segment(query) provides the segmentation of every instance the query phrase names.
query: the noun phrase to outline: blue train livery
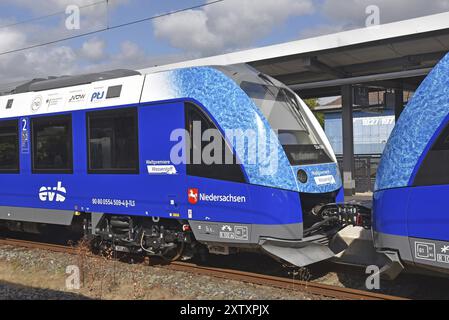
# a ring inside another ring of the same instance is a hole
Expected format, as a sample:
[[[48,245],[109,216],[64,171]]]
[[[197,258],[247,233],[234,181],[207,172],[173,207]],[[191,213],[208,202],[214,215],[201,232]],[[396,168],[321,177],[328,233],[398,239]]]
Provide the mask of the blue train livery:
[[[342,184],[333,151],[318,122],[303,101],[283,84],[245,65],[222,67],[196,67],[149,74],[126,70],[117,70],[94,74],[30,81],[0,96],[0,225],[14,231],[39,232],[57,226],[83,230],[97,246],[112,245],[115,250],[161,256],[170,260],[201,253],[228,254],[246,250],[260,251],[298,266],[303,266],[330,258],[335,254],[327,246],[327,241],[345,226],[341,219],[322,209],[325,204],[343,202]],[[421,192],[431,192],[424,187]]]
[[[405,268],[445,272],[449,271],[449,205],[448,201],[449,187],[449,56],[445,56],[423,82],[401,116],[387,144],[378,172],[373,209],[373,227],[376,248],[387,255],[392,260],[390,276],[395,277]]]

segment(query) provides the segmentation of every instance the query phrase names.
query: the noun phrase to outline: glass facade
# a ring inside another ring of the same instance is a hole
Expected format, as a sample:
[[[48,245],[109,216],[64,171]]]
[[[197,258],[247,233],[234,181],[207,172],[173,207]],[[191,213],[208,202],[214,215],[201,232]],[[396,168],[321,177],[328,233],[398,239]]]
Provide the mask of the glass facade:
[[[354,155],[377,155],[382,154],[386,144],[395,124],[395,117],[393,111],[388,110],[380,114],[376,114],[360,112],[355,112],[353,121],[354,125]],[[343,152],[342,129],[342,124],[341,113],[327,113],[325,116],[325,131],[336,154],[340,156]]]

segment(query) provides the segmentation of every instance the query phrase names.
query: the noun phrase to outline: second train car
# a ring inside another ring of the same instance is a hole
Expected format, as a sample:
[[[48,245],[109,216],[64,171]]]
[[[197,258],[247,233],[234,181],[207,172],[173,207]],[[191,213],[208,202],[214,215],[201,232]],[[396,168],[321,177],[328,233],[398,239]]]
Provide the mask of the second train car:
[[[447,54],[422,83],[400,118],[387,144],[377,175],[373,208],[373,228],[376,248],[387,255],[392,261],[390,267],[385,273],[393,279],[404,269],[428,272],[449,273],[449,100],[449,58]]]

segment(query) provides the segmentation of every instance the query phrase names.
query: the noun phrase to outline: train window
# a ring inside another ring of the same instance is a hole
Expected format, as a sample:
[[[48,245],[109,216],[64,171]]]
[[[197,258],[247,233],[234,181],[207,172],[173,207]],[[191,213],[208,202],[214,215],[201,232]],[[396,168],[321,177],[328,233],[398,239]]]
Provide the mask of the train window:
[[[138,129],[137,112],[136,108],[126,108],[126,109],[91,112],[87,114],[88,146],[88,155],[89,173],[112,173],[135,174],[139,173],[138,148]]]
[[[188,103],[185,108],[186,118],[186,127],[190,137],[190,141],[188,142],[189,160],[187,167],[187,174],[189,175],[213,179],[230,181],[243,183],[245,180],[240,164],[236,164],[236,158],[231,149],[222,137],[220,142],[222,153],[220,157],[215,157],[213,149],[211,152],[211,159],[220,158],[220,161],[206,161],[203,159],[202,152],[206,146],[211,142],[209,141],[202,141],[198,143],[194,129],[200,125],[201,127],[200,137],[203,137],[204,132],[209,129],[213,129],[218,130],[212,121],[196,106],[190,103]],[[233,159],[232,164],[227,164],[225,159]]]
[[[304,118],[298,101],[294,94],[284,88],[273,85],[269,79],[260,74],[265,83],[259,83],[244,81],[241,82],[240,86],[259,108],[266,118],[273,130],[278,133],[279,140],[291,164],[295,166],[300,165],[327,163],[333,162],[325,148],[317,137],[310,129]]]
[[[14,121],[4,121],[0,122],[0,173],[19,173],[19,142],[18,129],[18,123],[15,119]]]
[[[449,184],[449,123],[442,132],[426,156],[416,176],[414,183],[415,186],[438,185]]]
[[[31,123],[32,133],[32,173],[73,173],[72,136],[72,123],[71,116],[58,116],[54,117],[34,118]]]

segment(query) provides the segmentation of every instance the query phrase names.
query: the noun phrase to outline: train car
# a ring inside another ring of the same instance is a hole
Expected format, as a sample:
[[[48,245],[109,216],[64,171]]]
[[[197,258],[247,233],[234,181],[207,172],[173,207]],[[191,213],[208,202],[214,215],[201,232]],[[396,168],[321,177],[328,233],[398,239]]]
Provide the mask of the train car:
[[[402,114],[388,142],[378,171],[373,204],[373,226],[375,247],[390,258],[391,264],[385,272],[386,276],[394,278],[404,269],[422,272],[448,273],[449,269],[449,96],[449,56],[445,56],[423,82]]]
[[[342,184],[335,156],[318,122],[303,101],[283,84],[245,65],[223,67],[195,67],[150,74],[124,70],[77,76],[32,80],[0,96],[0,223],[11,230],[37,233],[56,225],[82,229],[98,247],[109,245],[119,251],[161,256],[169,260],[205,253],[229,254],[245,250],[261,251],[294,265],[303,266],[327,259],[334,255],[327,245],[329,239],[345,225],[344,219],[321,208],[328,203],[343,202]]]

